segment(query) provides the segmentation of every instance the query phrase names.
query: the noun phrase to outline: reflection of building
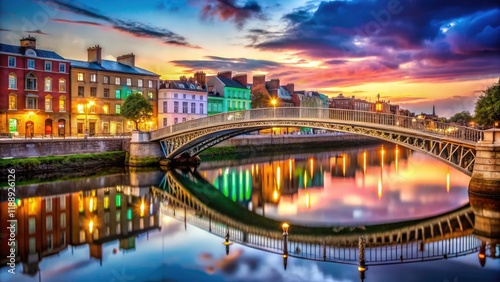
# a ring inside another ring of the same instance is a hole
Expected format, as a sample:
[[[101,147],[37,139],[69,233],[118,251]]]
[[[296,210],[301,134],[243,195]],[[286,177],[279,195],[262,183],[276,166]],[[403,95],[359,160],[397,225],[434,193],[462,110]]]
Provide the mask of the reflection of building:
[[[251,173],[249,169],[242,170],[242,169],[237,170],[233,168],[227,168],[227,169],[218,171],[217,175],[214,178],[213,185],[224,195],[232,200],[232,201],[237,202],[245,206],[251,201],[252,187],[252,182]]]
[[[69,62],[54,52],[36,48],[36,41],[34,37],[29,36],[22,39],[19,46],[0,44],[0,82],[0,112],[2,112],[0,122],[0,133],[6,133],[24,135],[31,137],[35,135],[62,136],[69,134],[69,90]]]
[[[128,186],[118,186],[110,188],[103,188],[62,195],[19,199],[17,203],[16,212],[18,227],[16,236],[17,256],[16,260],[22,262],[25,273],[32,275],[37,274],[39,262],[45,257],[59,252],[65,249],[70,245],[75,246],[89,244],[90,256],[102,260],[102,244],[119,239],[119,247],[124,250],[135,248],[135,238],[139,234],[159,227],[159,200],[152,197],[149,188],[132,188]],[[0,253],[2,265],[10,251],[7,242],[8,230],[0,230],[0,236],[1,240]],[[8,203],[3,201],[0,205],[2,209],[7,210]],[[3,218],[6,213],[2,213],[2,219],[5,223],[7,218]]]

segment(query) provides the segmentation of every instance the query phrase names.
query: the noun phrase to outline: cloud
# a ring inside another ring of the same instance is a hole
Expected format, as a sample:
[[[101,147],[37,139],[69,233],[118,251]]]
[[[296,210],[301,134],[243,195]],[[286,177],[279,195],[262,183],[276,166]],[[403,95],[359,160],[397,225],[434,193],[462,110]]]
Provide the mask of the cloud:
[[[98,26],[102,26],[102,24],[94,22],[86,21],[77,21],[62,19],[51,19],[51,21],[55,22],[64,23],[79,24],[83,25]]]
[[[206,60],[176,60],[170,61],[174,64],[179,67],[189,68],[191,71],[202,70],[208,70],[213,72],[217,72],[219,70],[232,70],[238,72],[249,72],[261,70],[278,69],[283,65],[277,62],[266,60],[262,60],[242,58],[228,58],[213,56],[205,56]]]
[[[54,4],[57,9],[75,14],[84,16],[103,21],[111,25],[114,29],[131,35],[140,38],[151,38],[161,40],[164,44],[187,47],[194,48],[199,48],[201,47],[192,45],[187,42],[186,38],[165,28],[150,26],[150,25],[134,21],[113,18],[102,14],[99,10],[78,4],[67,2],[60,0],[51,0],[46,2]],[[92,23],[91,22],[81,21],[72,21],[66,20],[65,23],[86,24]],[[58,20],[59,22],[63,22],[65,20]],[[97,22],[95,25],[99,25]]]
[[[48,35],[50,34],[46,33],[39,29],[36,30],[26,31],[25,32],[25,33],[32,34]]]
[[[243,5],[237,5],[235,0],[205,0],[205,5],[204,3],[201,12],[201,17],[204,19],[212,19],[217,18],[223,21],[233,21],[238,28],[242,28],[247,21],[253,18],[260,19],[265,19],[262,6],[255,1],[249,0]]]
[[[479,76],[500,76],[500,10],[496,4],[488,0],[468,1],[433,1],[429,0],[415,1],[368,1],[354,0],[352,1],[324,1],[317,5],[311,2],[288,13],[281,18],[289,24],[281,33],[268,36],[265,32],[259,33],[254,30],[249,30],[248,35],[249,46],[259,50],[289,52],[301,58],[322,61],[324,67],[331,68],[330,73],[337,74],[327,82],[347,85],[385,81],[392,75],[392,80],[439,81],[464,80]],[[360,70],[358,76],[353,73],[356,68]]]

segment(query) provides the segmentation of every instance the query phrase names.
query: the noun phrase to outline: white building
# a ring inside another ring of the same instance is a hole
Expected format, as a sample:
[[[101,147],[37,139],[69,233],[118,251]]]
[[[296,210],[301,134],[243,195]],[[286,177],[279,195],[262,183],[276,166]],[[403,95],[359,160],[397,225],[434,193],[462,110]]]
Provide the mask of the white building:
[[[167,81],[161,85],[158,94],[158,124],[160,128],[185,121],[199,118],[207,116],[207,91],[200,86],[186,80],[181,80],[177,81]]]

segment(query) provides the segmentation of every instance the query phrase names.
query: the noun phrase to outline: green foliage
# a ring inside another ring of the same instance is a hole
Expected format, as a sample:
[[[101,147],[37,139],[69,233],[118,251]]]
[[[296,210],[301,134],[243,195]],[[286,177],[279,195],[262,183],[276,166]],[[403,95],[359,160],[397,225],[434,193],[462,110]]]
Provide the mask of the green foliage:
[[[132,120],[135,124],[136,131],[140,122],[144,122],[150,120],[153,114],[153,108],[151,104],[146,99],[143,95],[136,93],[128,96],[121,109],[121,115],[127,119]]]
[[[483,95],[481,95],[476,103],[475,110],[475,119],[478,125],[488,126],[492,126],[495,121],[500,121],[500,79],[499,82],[492,85],[485,90]]]
[[[260,91],[255,91],[257,92],[253,93],[252,92],[251,101],[252,108],[260,108],[269,107],[270,103],[270,96]]]
[[[470,123],[468,122],[471,122],[473,118],[469,111],[463,111],[459,113],[457,113],[449,119],[450,122],[454,122],[460,125],[466,125]]]

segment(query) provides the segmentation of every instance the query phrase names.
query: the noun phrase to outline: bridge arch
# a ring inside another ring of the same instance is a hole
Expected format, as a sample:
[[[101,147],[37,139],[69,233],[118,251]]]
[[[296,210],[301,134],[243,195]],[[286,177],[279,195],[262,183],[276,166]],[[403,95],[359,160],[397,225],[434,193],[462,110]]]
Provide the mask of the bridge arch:
[[[279,127],[305,127],[357,134],[373,137],[425,153],[459,170],[468,175],[472,174],[476,154],[475,149],[476,143],[482,139],[484,133],[480,130],[433,121],[417,119],[413,117],[351,110],[320,108],[263,108],[244,111],[230,112],[188,121],[157,130],[151,134],[151,140],[160,142],[164,155],[168,159],[174,159],[185,153],[193,156],[210,147],[230,138],[250,132],[266,128]]]

